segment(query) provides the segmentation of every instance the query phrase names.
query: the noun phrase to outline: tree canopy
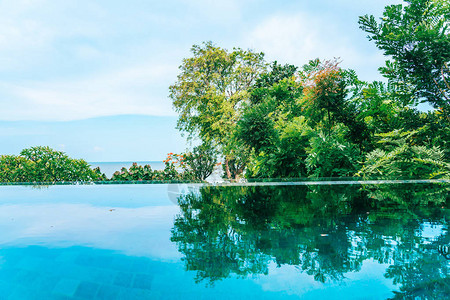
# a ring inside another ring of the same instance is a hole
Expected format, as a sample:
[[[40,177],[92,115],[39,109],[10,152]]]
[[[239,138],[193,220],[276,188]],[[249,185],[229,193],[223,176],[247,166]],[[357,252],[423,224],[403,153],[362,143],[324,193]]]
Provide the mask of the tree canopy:
[[[211,42],[206,42],[201,45],[194,45],[191,50],[193,56],[183,60],[177,80],[169,89],[174,108],[180,114],[177,125],[180,130],[187,132],[190,138],[198,138],[203,142],[216,145],[226,158],[227,162],[236,158],[232,150],[226,147],[230,142],[233,130],[236,125],[243,103],[249,99],[248,89],[253,85],[260,74],[265,70],[266,66],[264,59],[264,54],[238,48],[229,51],[216,46]]]
[[[289,64],[267,63],[262,53],[236,48],[231,51],[218,47],[210,42],[192,46],[192,57],[184,59],[176,83],[170,87],[170,96],[179,115],[178,128],[216,150],[224,163],[226,176],[231,180],[244,173],[247,178],[350,177],[356,176],[390,178],[441,178],[450,176],[450,45],[449,26],[450,6],[447,0],[410,0],[404,5],[388,5],[379,21],[372,15],[360,16],[359,25],[387,58],[386,65],[380,69],[388,82],[365,82],[360,80],[355,71],[342,68],[339,60],[313,59],[301,67]],[[429,102],[435,109],[427,112],[420,111],[417,106],[421,102]],[[380,137],[390,137],[398,143],[393,147],[387,146]],[[396,137],[411,133],[407,140]]]
[[[382,18],[378,23],[373,15],[367,15],[360,17],[359,22],[361,28],[369,34],[369,39],[374,41],[377,47],[383,51],[385,55],[391,58],[381,70],[386,77],[411,90],[410,103],[427,101],[437,109],[442,108],[448,115],[450,111],[450,3],[446,0],[408,0],[406,5],[392,5],[386,7]]]

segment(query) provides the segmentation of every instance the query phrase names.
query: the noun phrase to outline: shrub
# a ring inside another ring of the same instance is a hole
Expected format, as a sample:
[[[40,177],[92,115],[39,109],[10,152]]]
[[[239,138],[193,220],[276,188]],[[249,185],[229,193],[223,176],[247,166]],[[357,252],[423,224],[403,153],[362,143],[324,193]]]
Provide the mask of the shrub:
[[[2,155],[0,158],[0,182],[27,182],[30,175],[32,166],[32,162],[23,157],[19,156],[11,155]]]
[[[247,170],[246,176],[249,178],[298,178],[306,176],[306,169],[305,164],[306,150],[312,130],[306,123],[305,117],[295,117],[292,121],[284,122],[277,128],[279,132],[278,138],[276,144],[272,149],[266,148],[267,151],[262,151],[254,155]]]
[[[313,137],[310,140],[310,145],[308,149],[308,155],[305,161],[310,177],[316,178],[327,177],[346,177],[351,176],[357,171],[358,163],[360,156],[360,152],[356,146],[345,140],[346,129],[343,125],[339,125],[332,128],[328,134],[321,131],[315,132]]]
[[[135,163],[128,169],[124,167],[119,171],[116,171],[113,175],[111,179],[113,181],[141,181],[145,180],[152,181],[179,180],[190,180],[195,179],[193,173],[189,169],[184,166],[184,161],[183,155],[173,154],[175,153],[169,153],[166,160],[162,161],[165,163],[165,168],[162,170],[152,170],[150,165],[146,165],[142,166]]]
[[[146,165],[142,166],[137,164],[138,163],[133,163],[131,167],[128,169],[124,167],[119,171],[116,171],[112,176],[111,180],[116,181],[128,181],[149,180],[155,180],[154,177],[154,173],[157,172],[152,170],[150,165]]]
[[[389,179],[399,179],[403,178],[408,179],[436,179],[450,176],[450,165],[444,159],[444,151],[437,146],[414,145],[415,140],[414,136],[418,131],[404,132],[396,130],[391,132],[377,135],[380,139],[377,143],[382,144],[382,148],[373,151],[367,154],[363,168],[356,174],[366,179],[372,178]]]
[[[81,159],[72,159],[62,152],[54,150],[49,147],[38,146],[22,150],[19,156],[9,155],[3,155],[0,159],[0,180],[4,182],[46,182],[79,181],[93,181],[102,179],[102,174],[98,171],[91,169],[89,164],[85,161]]]
[[[182,155],[181,158],[180,164],[187,172],[191,172],[194,178],[198,180],[204,180],[211,175],[217,162],[217,157],[213,147],[207,144],[202,144],[193,148],[192,152],[189,152]]]

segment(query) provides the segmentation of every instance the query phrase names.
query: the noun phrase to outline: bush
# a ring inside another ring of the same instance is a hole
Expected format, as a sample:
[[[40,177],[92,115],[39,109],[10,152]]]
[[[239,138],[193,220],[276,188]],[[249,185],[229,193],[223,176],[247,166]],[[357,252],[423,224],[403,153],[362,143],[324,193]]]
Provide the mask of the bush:
[[[249,178],[300,178],[306,176],[306,168],[305,164],[306,150],[312,130],[306,123],[305,117],[298,117],[288,122],[284,122],[277,128],[279,132],[277,141],[275,146],[271,149],[267,147],[265,150],[255,154],[250,163],[246,175]]]
[[[120,171],[116,171],[113,175],[111,179],[113,181],[141,181],[145,180],[152,181],[179,180],[191,180],[195,179],[193,173],[184,166],[184,161],[183,155],[173,154],[175,153],[169,153],[167,159],[163,161],[165,164],[165,168],[162,170],[152,170],[150,165],[141,166],[134,162],[131,167],[128,169],[124,167]]]
[[[211,175],[217,162],[217,157],[214,148],[210,145],[206,144],[202,144],[193,148],[193,152],[189,152],[182,155],[182,160],[180,163],[183,168],[187,171],[192,173],[193,177],[198,180],[204,180]]]
[[[322,131],[315,132],[315,134],[310,140],[310,145],[308,149],[308,155],[305,161],[310,177],[314,178],[329,177],[350,177],[358,170],[358,161],[360,157],[360,151],[355,145],[347,141],[345,137],[347,132],[345,127],[343,125],[339,125],[332,128],[330,133],[325,133]]]
[[[137,163],[133,163],[131,167],[128,169],[124,167],[119,171],[114,172],[112,176],[111,180],[116,181],[128,181],[149,180],[155,180],[155,171],[152,170],[150,165],[146,165],[142,166],[141,165],[137,165]]]
[[[387,179],[436,179],[450,176],[450,165],[444,159],[444,151],[437,146],[414,145],[416,140],[415,135],[417,131],[406,132],[398,131],[394,131],[387,133],[377,135],[380,139],[378,143],[382,144],[382,148],[373,151],[367,154],[363,168],[356,174],[366,179],[374,178]]]
[[[11,155],[2,155],[0,158],[0,182],[26,182],[31,180],[28,180],[32,167],[32,162],[23,157],[19,156]]]
[[[438,179],[450,176],[450,166],[443,161],[444,153],[439,147],[434,146],[430,148],[423,146],[417,146],[403,145],[397,147],[390,151],[386,151],[377,149],[367,154],[364,166],[357,174],[365,179],[375,178],[384,179]]]
[[[62,152],[54,150],[49,147],[38,146],[22,150],[19,156],[11,155],[4,155],[0,157],[0,181],[5,182],[46,182],[79,181],[93,181],[102,179],[102,175],[99,170],[93,170],[87,162],[81,159],[72,159]]]

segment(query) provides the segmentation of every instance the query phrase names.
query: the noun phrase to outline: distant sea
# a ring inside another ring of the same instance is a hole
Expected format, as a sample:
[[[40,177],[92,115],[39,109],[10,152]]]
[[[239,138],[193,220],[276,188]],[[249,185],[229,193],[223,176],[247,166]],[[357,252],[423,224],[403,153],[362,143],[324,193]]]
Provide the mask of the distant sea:
[[[139,165],[145,166],[143,165],[149,164],[153,170],[160,170],[164,169],[165,164],[161,161],[128,161],[126,162],[89,162],[92,168],[99,167],[102,173],[106,173],[104,174],[109,178],[112,176],[115,171],[119,171],[124,167],[128,169],[135,162]]]

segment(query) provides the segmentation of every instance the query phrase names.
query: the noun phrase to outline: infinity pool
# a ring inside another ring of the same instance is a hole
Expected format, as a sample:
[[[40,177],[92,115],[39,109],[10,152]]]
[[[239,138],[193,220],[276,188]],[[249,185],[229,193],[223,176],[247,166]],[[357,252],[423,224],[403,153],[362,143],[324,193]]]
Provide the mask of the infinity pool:
[[[444,184],[434,185],[416,184],[368,186],[237,186],[159,185],[83,185],[42,187],[0,186],[0,299],[299,299],[382,299],[400,297],[443,299],[450,294],[449,269],[449,186]]]

